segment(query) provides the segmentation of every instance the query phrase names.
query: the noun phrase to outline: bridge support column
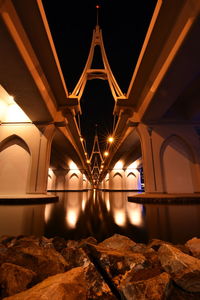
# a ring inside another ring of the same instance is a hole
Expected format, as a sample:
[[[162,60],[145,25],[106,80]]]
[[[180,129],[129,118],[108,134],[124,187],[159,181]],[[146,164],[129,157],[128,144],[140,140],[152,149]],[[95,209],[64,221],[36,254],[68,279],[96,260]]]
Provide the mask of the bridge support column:
[[[145,184],[145,191],[152,193],[194,193],[200,191],[200,173],[199,150],[199,138],[194,126],[190,125],[170,124],[155,124],[151,126],[141,124],[137,127],[141,138],[141,141],[143,164]]]
[[[24,123],[16,124],[13,122],[9,124],[2,124],[0,127],[0,162],[1,166],[0,171],[0,194],[3,195],[14,195],[12,196],[31,194],[45,194],[47,187],[47,180],[50,154],[51,142],[54,131],[54,125],[48,125],[39,129],[31,123]]]

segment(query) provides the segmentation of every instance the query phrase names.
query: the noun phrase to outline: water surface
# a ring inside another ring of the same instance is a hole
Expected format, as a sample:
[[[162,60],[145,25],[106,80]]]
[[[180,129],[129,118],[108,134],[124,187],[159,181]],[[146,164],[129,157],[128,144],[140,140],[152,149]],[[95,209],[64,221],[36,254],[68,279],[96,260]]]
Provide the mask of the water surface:
[[[0,205],[0,235],[34,235],[38,236],[45,235],[46,237],[61,236],[67,239],[81,239],[90,236],[95,237],[99,242],[115,233],[123,234],[138,242],[142,242],[146,243],[151,239],[156,238],[176,243],[184,243],[189,239],[193,237],[200,237],[200,204],[185,205],[145,204],[144,205],[127,201],[127,197],[134,194],[130,192],[105,192],[95,190],[86,192],[69,192],[57,193],[60,202],[42,205]]]

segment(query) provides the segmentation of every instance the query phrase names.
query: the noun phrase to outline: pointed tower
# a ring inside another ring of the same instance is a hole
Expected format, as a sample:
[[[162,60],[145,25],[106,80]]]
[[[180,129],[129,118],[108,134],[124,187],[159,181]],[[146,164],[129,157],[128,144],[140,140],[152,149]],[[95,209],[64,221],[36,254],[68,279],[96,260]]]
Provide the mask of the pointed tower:
[[[102,32],[98,23],[98,12],[99,6],[96,6],[97,10],[97,23],[95,28],[93,31],[93,35],[90,49],[87,61],[85,67],[79,80],[73,91],[68,98],[68,105],[76,109],[76,113],[81,112],[80,104],[80,100],[84,91],[85,86],[88,80],[98,79],[107,80],[109,84],[111,92],[116,103],[118,99],[126,99],[119,86],[111,70],[106,54],[103,41]],[[99,47],[102,60],[103,64],[103,68],[99,69],[93,69],[92,64],[94,56],[95,47]]]
[[[96,130],[94,140],[92,151],[90,156],[90,160],[92,167],[91,171],[92,173],[93,178],[96,180],[98,179],[100,172],[100,166],[103,161],[103,158],[100,149],[98,137],[97,130],[97,124],[96,126]]]

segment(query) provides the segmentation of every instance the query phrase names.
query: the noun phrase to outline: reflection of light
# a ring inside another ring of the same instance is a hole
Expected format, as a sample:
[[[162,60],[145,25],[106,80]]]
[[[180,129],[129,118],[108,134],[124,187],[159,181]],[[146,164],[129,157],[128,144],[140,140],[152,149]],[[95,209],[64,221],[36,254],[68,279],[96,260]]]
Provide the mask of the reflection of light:
[[[47,223],[49,221],[52,209],[53,205],[54,204],[46,204],[44,214],[45,223]]]
[[[68,207],[66,215],[66,219],[67,223],[70,228],[75,228],[78,218],[78,214],[79,214],[77,209],[69,209]]]
[[[113,169],[115,170],[120,169],[124,168],[123,167],[123,162],[122,161],[118,161],[115,165]]]
[[[76,164],[75,164],[72,160],[69,164],[70,169],[73,170],[78,170],[78,168]]]
[[[131,224],[137,226],[141,226],[143,222],[142,213],[143,206],[139,204],[133,203],[127,203],[127,212],[129,220]]]
[[[84,211],[85,210],[86,202],[84,198],[82,201],[82,211]]]
[[[126,218],[125,211],[123,210],[115,210],[114,213],[114,220],[117,225],[121,226],[125,226],[126,222]]]
[[[110,211],[110,202],[108,198],[106,201],[106,206],[108,211]]]

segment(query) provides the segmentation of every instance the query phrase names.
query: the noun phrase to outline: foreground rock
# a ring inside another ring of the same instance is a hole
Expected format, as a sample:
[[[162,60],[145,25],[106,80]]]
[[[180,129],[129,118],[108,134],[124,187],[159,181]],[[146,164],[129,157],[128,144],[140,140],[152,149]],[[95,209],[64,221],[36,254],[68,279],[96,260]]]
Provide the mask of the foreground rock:
[[[67,265],[65,260],[62,255],[55,250],[52,244],[48,239],[44,238],[40,239],[32,237],[25,237],[27,238],[22,238],[11,243],[5,248],[0,251],[0,264],[5,263],[5,262],[21,266],[30,270],[37,274],[37,283],[48,277],[60,273],[65,272]]]
[[[185,246],[188,247],[188,248],[194,257],[199,258],[200,260],[200,238],[194,238],[186,242]]]
[[[154,269],[150,270],[141,270],[135,273],[136,272],[130,272],[126,278],[120,283],[120,287],[119,287],[121,291],[127,300],[142,300],[146,299],[159,300],[166,299],[167,294],[169,294],[170,278],[169,274],[165,272],[160,273],[160,269]]]
[[[152,240],[149,244],[135,243],[131,238],[116,234],[98,244],[92,236],[79,241],[68,240],[58,237],[48,239],[44,237],[39,238],[32,236],[7,237],[9,236],[0,237],[0,299],[19,300],[49,300],[66,300],[86,299],[109,300],[119,299],[128,300],[195,300],[200,299],[200,260],[198,256],[199,239],[192,239],[184,245],[175,245],[159,240]]]
[[[1,293],[3,297],[7,295],[13,295],[27,289],[29,284],[33,281],[34,278],[36,278],[36,273],[28,269],[24,268],[23,267],[8,263],[5,263],[1,265],[0,270],[0,279],[1,289],[2,289]]]
[[[92,265],[89,265],[87,268],[79,267],[73,269],[65,273],[55,275],[48,278],[43,281],[32,288],[24,292],[15,295],[10,297],[4,298],[6,300],[44,300],[77,300],[96,299],[115,300],[116,298],[111,292],[107,285],[96,271]]]
[[[176,248],[172,246],[165,244],[164,244],[159,248],[158,253],[158,255],[161,262],[162,266],[165,270],[167,272],[171,275],[176,284],[185,290],[191,292],[200,292],[200,260],[194,257],[185,254]]]

